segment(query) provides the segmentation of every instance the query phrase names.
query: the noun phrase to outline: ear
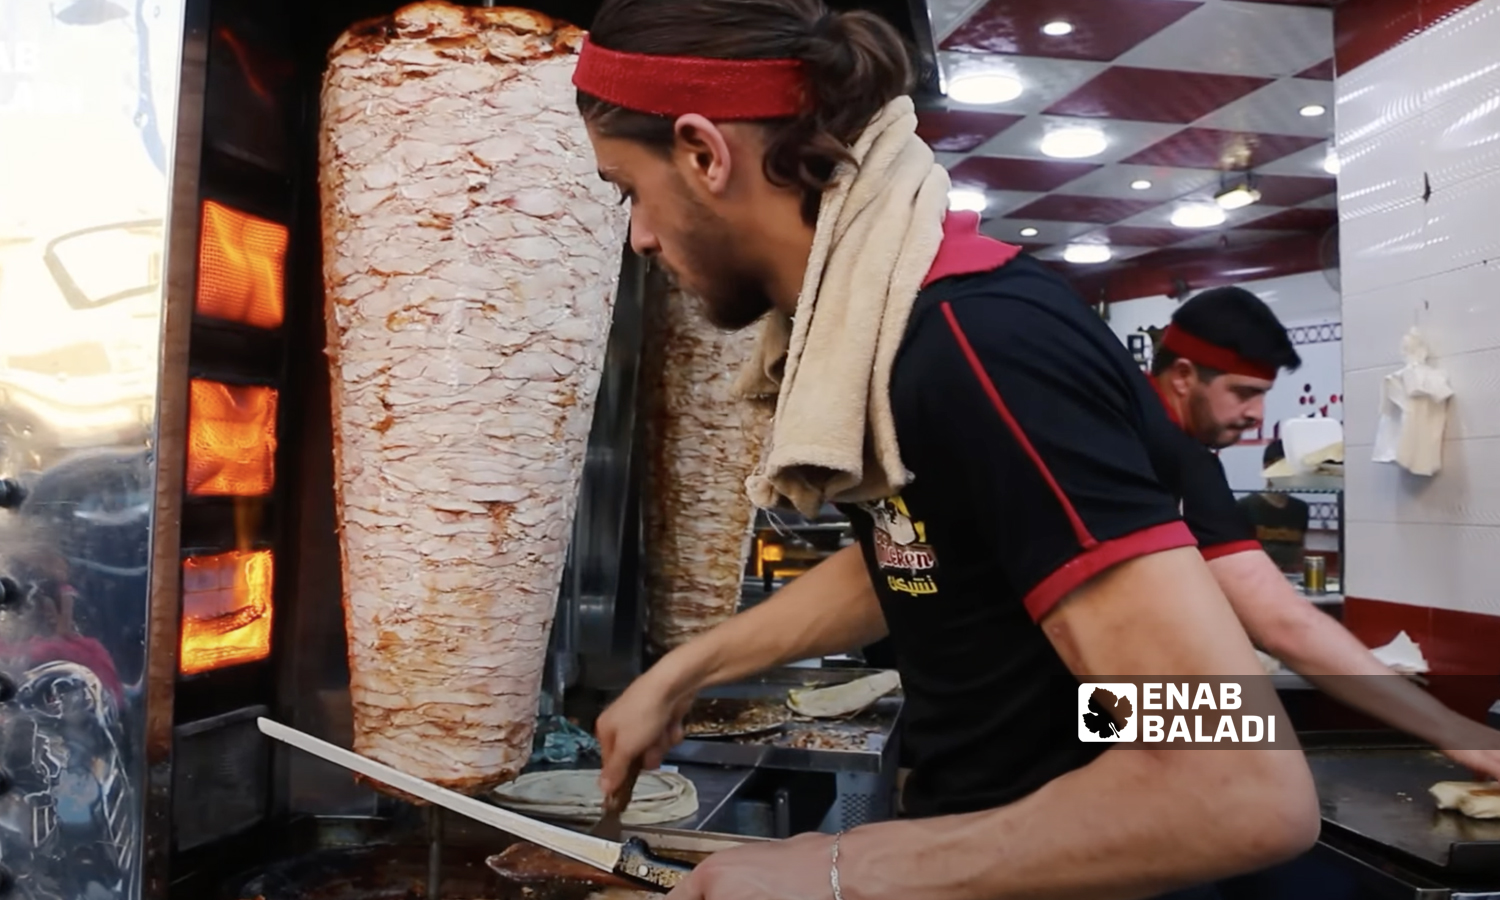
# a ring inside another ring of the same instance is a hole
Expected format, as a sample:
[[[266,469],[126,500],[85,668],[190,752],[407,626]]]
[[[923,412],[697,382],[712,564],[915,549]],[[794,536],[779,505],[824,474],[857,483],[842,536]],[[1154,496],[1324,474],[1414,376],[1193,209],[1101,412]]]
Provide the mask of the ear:
[[[722,131],[711,121],[699,114],[687,114],[678,118],[674,124],[675,145],[674,156],[685,176],[711,194],[722,194],[729,185],[732,167],[730,147]]]
[[[1168,370],[1171,384],[1176,391],[1182,394],[1188,393],[1198,381],[1197,367],[1190,361],[1179,357],[1178,359],[1174,360]]]

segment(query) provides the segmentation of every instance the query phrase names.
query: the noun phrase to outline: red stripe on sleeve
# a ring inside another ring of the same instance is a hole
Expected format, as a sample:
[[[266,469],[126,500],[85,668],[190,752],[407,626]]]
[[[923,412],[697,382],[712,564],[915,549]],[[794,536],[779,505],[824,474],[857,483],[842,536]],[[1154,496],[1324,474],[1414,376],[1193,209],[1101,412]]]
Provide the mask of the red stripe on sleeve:
[[[962,329],[949,303],[943,302],[942,309],[952,332],[981,386],[999,415],[1058,499],[1071,525],[1080,546],[1088,550],[1100,544],[1092,535],[1044,461],[1007,406]]]
[[[1245,552],[1262,550],[1263,546],[1260,542],[1252,540],[1244,540],[1220,544],[1202,548],[1201,554],[1205,562]]]
[[[1185,523],[1176,521],[1140,530],[1121,538],[1100,543],[1066,563],[1037,585],[1024,599],[1024,605],[1034,621],[1040,622],[1060,601],[1091,579],[1109,568],[1132,559],[1150,554],[1194,545],[1196,541]]]

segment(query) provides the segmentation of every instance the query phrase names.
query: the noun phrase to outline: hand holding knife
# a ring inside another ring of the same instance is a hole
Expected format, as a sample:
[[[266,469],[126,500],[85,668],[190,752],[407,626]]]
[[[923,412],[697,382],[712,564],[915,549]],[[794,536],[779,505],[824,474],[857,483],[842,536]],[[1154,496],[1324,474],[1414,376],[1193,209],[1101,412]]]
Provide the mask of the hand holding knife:
[[[652,887],[672,889],[692,871],[691,865],[653,855],[646,844],[638,839],[621,842],[548,824],[449,790],[265,718],[258,718],[257,725],[268,736],[408,794],[503,831],[547,849],[596,868]],[[638,766],[629,780],[615,814],[617,829],[619,813],[629,800]],[[608,812],[595,829],[607,824]]]

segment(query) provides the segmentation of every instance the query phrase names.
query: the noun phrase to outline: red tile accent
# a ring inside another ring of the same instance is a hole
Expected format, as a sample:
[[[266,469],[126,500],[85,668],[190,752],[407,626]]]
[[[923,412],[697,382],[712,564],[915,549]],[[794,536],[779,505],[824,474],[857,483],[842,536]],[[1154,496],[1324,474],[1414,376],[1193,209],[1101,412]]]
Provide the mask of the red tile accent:
[[[1122,246],[1147,247],[1165,247],[1173,245],[1196,236],[1193,232],[1172,228],[1163,228],[1132,226],[1113,226],[1089,233],[1105,236],[1109,243]]]
[[[1339,223],[1336,210],[1318,209],[1288,209],[1263,218],[1252,220],[1240,227],[1257,230],[1314,231],[1323,232]]]
[[[1369,647],[1378,647],[1390,642],[1400,631],[1406,631],[1413,640],[1424,647],[1430,645],[1433,632],[1433,609],[1346,596],[1342,620],[1346,628]]]
[[[1269,206],[1294,207],[1332,193],[1337,190],[1336,179],[1330,178],[1267,175],[1255,177],[1254,185],[1262,194],[1261,202]]]
[[[1206,169],[1241,170],[1260,166],[1320,143],[1322,139],[1315,137],[1243,133],[1201,128],[1188,128],[1124,160],[1128,164],[1153,165]]]
[[[1272,79],[1200,73],[1187,74],[1177,71],[1116,66],[1108,69],[1046,110],[1048,114],[1188,124],[1270,83]]]
[[[918,135],[936,151],[951,152],[970,152],[1021,120],[1023,116],[979,111],[951,111],[926,110],[918,112]]]
[[[1296,75],[1295,77],[1304,79],[1330,81],[1334,80],[1336,71],[1334,58],[1331,58]]]
[[[1201,3],[1178,0],[1050,0],[1044,4],[1035,0],[991,0],[944,41],[942,49],[1110,62],[1196,9]],[[1045,23],[1063,19],[1075,25],[1074,33],[1061,37],[1046,36],[1041,30]]]
[[[1365,598],[1348,597],[1345,602],[1344,621],[1349,630],[1369,646],[1376,647],[1388,642],[1402,629],[1422,646],[1423,652],[1435,674],[1500,677],[1500,654],[1495,651],[1500,645],[1500,616],[1415,606]],[[1490,699],[1500,699],[1499,693]]]
[[[1459,713],[1483,722],[1488,706],[1500,698],[1500,634],[1500,616],[1427,608],[1364,598],[1346,597],[1342,620],[1350,631],[1370,648],[1382,646],[1403,630],[1419,644],[1430,667],[1427,689],[1432,695]]]
[[[1007,215],[1011,218],[1049,221],[1088,222],[1107,224],[1117,222],[1160,205],[1159,201],[1104,198],[1054,194],[1035,201]]]
[[[1248,281],[1315,271],[1322,269],[1319,234],[1305,234],[1274,241],[1227,249],[1165,249],[1146,254],[1103,271],[1096,268],[1067,272],[1076,287],[1092,302],[1104,299],[1110,302],[1172,294],[1181,280],[1191,291]]]
[[[998,157],[969,157],[950,169],[950,176],[954,182],[997,190],[1049,192],[1100,168],[1098,164]]]
[[[1345,74],[1421,32],[1421,9],[1417,0],[1347,0],[1335,8],[1335,47],[1338,72]]]

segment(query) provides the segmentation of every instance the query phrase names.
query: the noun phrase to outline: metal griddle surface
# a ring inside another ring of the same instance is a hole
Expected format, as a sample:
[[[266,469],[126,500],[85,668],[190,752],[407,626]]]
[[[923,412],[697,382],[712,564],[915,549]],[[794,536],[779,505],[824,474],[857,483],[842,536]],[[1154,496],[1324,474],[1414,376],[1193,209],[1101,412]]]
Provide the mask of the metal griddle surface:
[[[1451,811],[1439,811],[1428,790],[1437,781],[1475,779],[1471,773],[1427,746],[1307,747],[1307,757],[1317,787],[1324,824],[1399,853],[1410,861],[1451,876],[1500,880],[1500,821],[1476,820]]]

